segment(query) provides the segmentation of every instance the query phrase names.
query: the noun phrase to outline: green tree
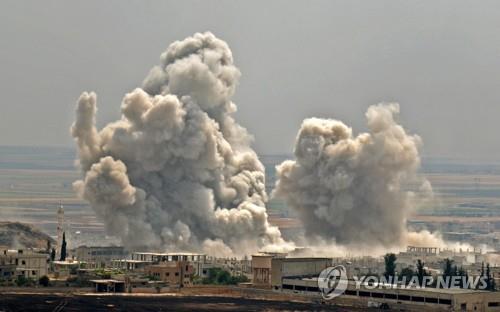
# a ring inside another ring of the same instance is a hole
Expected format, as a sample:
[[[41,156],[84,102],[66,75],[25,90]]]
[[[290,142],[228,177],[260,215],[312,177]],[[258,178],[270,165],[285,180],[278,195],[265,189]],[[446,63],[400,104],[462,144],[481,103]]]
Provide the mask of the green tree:
[[[65,261],[66,259],[67,254],[66,253],[66,245],[65,232],[63,232],[62,242],[61,246],[60,261]]]
[[[226,285],[230,284],[231,278],[231,276],[229,272],[224,270],[221,270],[217,273],[215,281],[217,285]]]
[[[203,284],[226,285],[233,285],[244,282],[248,281],[247,277],[243,275],[236,276],[232,276],[229,272],[220,268],[209,268],[208,271],[208,276],[202,279],[201,282]]]
[[[210,268],[208,269],[208,273],[207,275],[202,281],[203,284],[215,284],[216,282],[216,277],[218,273],[221,269],[219,268]]]
[[[464,282],[464,280],[468,280],[468,276],[467,272],[462,268],[464,267],[460,267],[458,270],[457,275],[458,276],[460,277],[460,281],[459,286],[460,288],[464,288],[465,287]]]
[[[424,277],[430,275],[425,269],[425,264],[422,260],[418,259],[417,264],[417,269],[416,274],[418,278],[420,285],[423,285]]]
[[[151,281],[159,281],[159,277],[158,277],[154,275],[147,275],[146,278]]]
[[[16,280],[15,282],[17,286],[26,286],[29,282],[29,280],[23,275],[18,275]]]
[[[50,258],[52,262],[55,261],[56,256],[56,252],[55,248],[52,248],[50,256]]]
[[[453,261],[452,259],[446,258],[444,261],[444,265],[443,276],[446,277],[450,277],[454,274]]]
[[[489,284],[488,286],[488,281],[485,274],[485,269],[484,262],[482,262],[481,265],[480,278],[482,279],[486,279],[486,287],[488,288]],[[478,283],[478,285],[476,287],[478,290],[481,283]]]
[[[453,260],[446,258],[445,260],[444,258],[443,272],[442,277],[446,280],[451,280],[452,276],[455,275],[456,267],[453,266]]]
[[[232,276],[230,282],[230,284],[232,284],[236,285],[240,283],[244,283],[249,282],[249,280],[247,276],[243,275],[240,275],[236,276]]]
[[[385,266],[385,270],[384,275],[388,281],[390,278],[394,278],[395,275],[396,265],[395,263],[397,259],[396,255],[393,253],[389,253],[384,256]]]
[[[45,275],[43,276],[39,279],[39,284],[45,287],[49,286],[49,284],[50,280],[49,280],[48,276]]]
[[[488,264],[487,262],[486,271],[486,278],[487,290],[494,291],[496,290],[496,287],[494,279],[491,273],[490,266],[489,262]]]
[[[415,276],[415,273],[411,268],[407,267],[405,268],[403,268],[400,273],[401,279],[404,279],[405,284],[408,285],[413,276]]]

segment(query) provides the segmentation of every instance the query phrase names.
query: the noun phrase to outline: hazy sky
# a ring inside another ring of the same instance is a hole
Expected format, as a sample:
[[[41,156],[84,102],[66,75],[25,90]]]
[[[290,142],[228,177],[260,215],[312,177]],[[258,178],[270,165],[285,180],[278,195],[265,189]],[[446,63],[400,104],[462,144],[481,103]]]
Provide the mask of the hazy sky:
[[[237,118],[255,137],[255,147],[261,153],[290,153],[301,119],[314,116],[340,119],[354,128],[355,133],[366,130],[364,113],[368,106],[383,101],[398,101],[401,105],[401,120],[408,130],[422,136],[424,155],[500,159],[500,1],[198,1],[70,1],[2,1],[0,5],[0,90],[2,95],[0,114],[0,145],[72,145],[69,132],[76,100],[83,90],[96,91],[98,95],[98,126],[117,118],[122,97],[140,83],[153,65],[159,63],[159,55],[171,42],[201,31],[211,31],[229,44],[242,75],[235,99],[238,109]]]

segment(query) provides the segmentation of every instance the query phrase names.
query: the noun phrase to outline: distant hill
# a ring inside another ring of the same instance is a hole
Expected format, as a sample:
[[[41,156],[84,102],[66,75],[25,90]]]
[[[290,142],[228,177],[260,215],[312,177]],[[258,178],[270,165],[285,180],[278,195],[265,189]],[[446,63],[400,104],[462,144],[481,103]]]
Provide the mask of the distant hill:
[[[45,249],[47,245],[48,239],[54,247],[56,241],[48,235],[44,233],[36,228],[30,225],[22,223],[16,222],[0,222],[0,246],[3,246],[14,249],[23,248],[38,248]]]

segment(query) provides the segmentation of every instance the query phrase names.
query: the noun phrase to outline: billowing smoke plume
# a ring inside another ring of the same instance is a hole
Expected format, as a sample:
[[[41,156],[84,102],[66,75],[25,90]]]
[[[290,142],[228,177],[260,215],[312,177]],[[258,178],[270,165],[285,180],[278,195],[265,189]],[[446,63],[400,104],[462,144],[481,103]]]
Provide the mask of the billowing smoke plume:
[[[122,118],[98,131],[95,126],[96,98],[95,93],[83,93],[78,101],[76,120],[72,128],[72,134],[78,144],[80,165],[84,176],[82,180],[74,183],[76,191],[90,203],[98,216],[104,220],[107,231],[111,234],[121,237],[124,244],[131,248],[145,247],[163,249],[191,250],[202,247],[212,251],[221,250],[227,254],[255,250],[261,246],[283,243],[279,230],[268,224],[265,203],[267,199],[264,182],[264,170],[254,151],[250,148],[251,138],[245,129],[236,123],[232,116],[237,107],[231,100],[241,73],[233,64],[232,54],[226,43],[210,33],[199,34],[171,44],[161,56],[161,64],[152,69],[142,86],[125,95],[121,106]]]
[[[399,104],[380,104],[369,108],[366,115],[369,132],[354,137],[351,129],[338,120],[313,118],[304,120],[297,136],[295,148],[296,161],[288,160],[277,167],[277,183],[274,195],[283,198],[298,214],[304,226],[306,234],[309,238],[316,237],[321,240],[332,240],[343,245],[356,244],[387,247],[399,245],[406,239],[406,219],[416,195],[408,189],[409,184],[430,192],[430,184],[424,179],[418,177],[416,173],[420,165],[418,149],[421,139],[417,136],[408,135],[395,119],[399,113]]]

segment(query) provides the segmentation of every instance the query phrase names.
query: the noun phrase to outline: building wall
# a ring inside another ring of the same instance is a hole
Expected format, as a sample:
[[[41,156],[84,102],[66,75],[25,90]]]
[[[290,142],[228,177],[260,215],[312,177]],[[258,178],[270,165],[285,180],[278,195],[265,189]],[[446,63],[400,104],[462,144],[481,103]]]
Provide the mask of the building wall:
[[[207,258],[205,254],[185,253],[165,253],[143,252],[132,252],[131,259],[135,261],[140,261],[149,262],[153,264],[157,264],[167,262],[173,262],[182,261],[190,263],[194,269],[194,275],[202,276],[202,271],[205,263],[207,263]]]
[[[160,264],[147,266],[145,269],[145,274],[156,277],[158,280],[166,282],[170,285],[192,286],[192,279],[194,272],[193,266],[189,263],[185,261],[179,261],[177,262],[167,262]]]
[[[14,278],[15,278],[16,272],[16,267],[15,265],[7,264],[0,264],[0,279],[6,280],[10,280]]]
[[[271,266],[271,283],[272,287],[281,287],[282,279],[286,277],[299,276],[317,276],[324,269],[332,265],[332,259],[328,258],[273,258]]]
[[[102,268],[111,266],[112,260],[125,259],[128,255],[128,254],[123,247],[117,246],[119,247],[114,246],[94,247],[80,246],[75,250],[77,261],[82,261],[87,263],[87,267],[92,268]]]
[[[402,289],[380,288],[370,289],[362,287],[358,290],[353,283],[349,283],[348,287],[344,294],[334,299],[335,303],[343,302],[355,306],[366,307],[370,304],[374,305],[379,304],[386,303],[390,309],[412,311],[500,311],[500,292],[495,292],[453,289],[446,290],[432,289]],[[316,279],[284,278],[283,283],[280,288],[281,292],[312,296],[321,298]]]
[[[43,276],[48,274],[48,262],[49,256],[46,254],[35,253],[29,250],[2,250],[0,253],[0,265],[15,265],[16,275],[23,275],[27,278],[38,279]]]
[[[111,267],[117,269],[125,270],[126,271],[130,271],[143,272],[145,267],[150,265],[152,264],[151,262],[134,260],[128,260],[122,259],[120,260],[115,260],[111,261]]]
[[[253,281],[252,279],[253,284],[261,286],[262,285],[266,285],[271,286],[271,264],[273,256],[267,255],[253,255],[252,258],[252,271]]]

